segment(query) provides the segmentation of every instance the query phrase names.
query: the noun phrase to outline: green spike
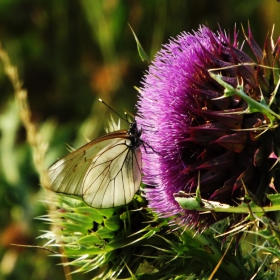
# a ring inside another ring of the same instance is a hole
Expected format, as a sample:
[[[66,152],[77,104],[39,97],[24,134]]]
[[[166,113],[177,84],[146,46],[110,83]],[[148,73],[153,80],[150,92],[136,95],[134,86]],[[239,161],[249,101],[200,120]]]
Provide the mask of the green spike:
[[[128,24],[131,30],[136,42],[139,55],[142,60],[143,61],[148,63],[152,62],[151,61],[149,57],[144,50],[139,41],[135,33],[130,25],[131,24]]]

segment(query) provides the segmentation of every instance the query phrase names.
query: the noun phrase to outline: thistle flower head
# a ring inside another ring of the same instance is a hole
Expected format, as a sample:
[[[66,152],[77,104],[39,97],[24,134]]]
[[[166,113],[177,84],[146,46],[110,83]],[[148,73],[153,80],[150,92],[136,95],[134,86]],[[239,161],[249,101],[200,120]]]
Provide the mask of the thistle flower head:
[[[222,74],[222,80],[234,88],[241,87],[246,96],[260,104],[270,104],[266,106],[278,114],[279,100],[272,95],[279,78],[275,68],[279,66],[279,39],[275,46],[270,45],[267,38],[263,51],[255,42],[249,29],[249,35],[245,39],[251,50],[252,57],[244,52],[238,42],[236,29],[231,42],[230,36],[221,31],[214,33],[207,27],[202,27],[192,34],[182,33],[159,51],[144,78],[140,93],[138,122],[143,128],[143,140],[151,146],[156,153],[143,151],[143,170],[146,195],[150,207],[162,216],[171,216],[180,213],[184,224],[203,227],[203,223],[208,225],[224,217],[224,214],[214,215],[210,214],[200,215],[196,211],[183,210],[175,200],[173,194],[178,192],[195,193],[200,179],[200,192],[203,199],[235,206],[245,194],[244,184],[259,205],[266,205],[265,193],[271,192],[270,183],[272,178],[279,175],[276,168],[271,169],[276,160],[271,158],[271,154],[277,154],[278,147],[275,138],[275,131],[266,128],[277,124],[277,117],[272,125],[267,114],[254,109],[248,110],[248,102],[236,95],[225,97],[224,88],[210,76],[208,69],[220,69],[215,72]],[[270,66],[265,68],[259,65]]]

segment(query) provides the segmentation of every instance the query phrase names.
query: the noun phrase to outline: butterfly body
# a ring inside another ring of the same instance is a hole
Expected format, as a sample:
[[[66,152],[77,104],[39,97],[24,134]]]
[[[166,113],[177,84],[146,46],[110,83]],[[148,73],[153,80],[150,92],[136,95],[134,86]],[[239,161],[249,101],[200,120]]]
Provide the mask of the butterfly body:
[[[140,146],[144,143],[141,139],[141,130],[138,129],[136,122],[131,122],[128,130],[121,130],[109,133],[90,142],[55,162],[48,170],[49,185],[49,189],[56,192],[81,196],[88,205],[95,208],[109,208],[127,204],[132,200],[141,183],[141,176],[142,160]]]

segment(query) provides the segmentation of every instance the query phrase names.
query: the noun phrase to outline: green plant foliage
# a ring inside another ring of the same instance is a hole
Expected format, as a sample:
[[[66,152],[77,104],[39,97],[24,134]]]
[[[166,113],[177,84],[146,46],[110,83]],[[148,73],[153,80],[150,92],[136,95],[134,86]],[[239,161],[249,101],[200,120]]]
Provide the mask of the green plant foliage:
[[[144,204],[135,200],[126,207],[120,207],[113,209],[94,209],[89,207],[79,198],[61,194],[56,196],[56,203],[57,209],[50,211],[47,221],[51,224],[52,231],[41,236],[41,238],[50,240],[46,243],[46,247],[54,249],[60,246],[60,252],[56,256],[65,256],[73,260],[63,264],[78,267],[75,272],[87,272],[94,279],[109,279],[116,277],[123,279],[179,279],[178,275],[193,275],[199,279],[208,278],[220,260],[226,247],[231,245],[226,241],[221,251],[220,241],[212,236],[210,229],[200,234],[192,230],[181,228],[173,229],[169,225],[169,219],[159,219],[151,212],[147,210]],[[246,280],[255,273],[261,260],[257,261],[256,256],[259,251],[243,254],[237,249],[238,256],[231,253],[227,254],[216,274],[218,278],[237,279],[242,275]],[[229,248],[234,253],[235,245]],[[220,225],[225,227],[226,223]]]

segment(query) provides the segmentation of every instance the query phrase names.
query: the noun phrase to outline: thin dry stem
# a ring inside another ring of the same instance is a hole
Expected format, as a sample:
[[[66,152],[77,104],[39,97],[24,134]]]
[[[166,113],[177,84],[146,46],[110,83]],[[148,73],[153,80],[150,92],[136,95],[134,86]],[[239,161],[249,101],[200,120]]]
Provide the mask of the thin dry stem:
[[[32,121],[31,116],[32,115],[30,110],[28,101],[27,96],[27,91],[22,88],[22,83],[19,78],[17,68],[11,64],[9,57],[6,51],[0,47],[0,58],[2,61],[4,66],[4,70],[6,74],[10,80],[14,90],[15,97],[19,105],[20,109],[20,118],[26,130],[27,136],[27,141],[33,149],[33,157],[35,166],[41,178],[42,178],[46,171],[44,161],[45,154],[48,146],[39,133],[35,125]]]
[[[47,187],[49,183],[47,172],[44,161],[48,145],[39,132],[36,125],[32,120],[32,113],[29,106],[28,98],[28,94],[26,90],[22,88],[22,83],[19,77],[18,72],[16,67],[11,64],[9,56],[7,52],[0,46],[0,60],[2,60],[5,72],[12,84],[16,100],[19,106],[20,110],[20,118],[22,123],[26,130],[27,137],[27,141],[30,145],[33,151],[33,158],[35,167],[39,173],[40,179],[41,184]],[[73,278],[69,274],[71,273],[70,269],[68,265],[63,266],[66,280],[70,280]],[[54,210],[54,204],[50,203],[48,207],[51,208],[48,210]],[[66,257],[62,257],[62,262],[67,263],[68,261]],[[51,195],[50,191],[48,195]],[[62,248],[59,249],[62,250]]]

